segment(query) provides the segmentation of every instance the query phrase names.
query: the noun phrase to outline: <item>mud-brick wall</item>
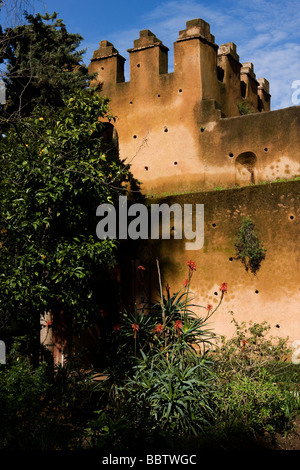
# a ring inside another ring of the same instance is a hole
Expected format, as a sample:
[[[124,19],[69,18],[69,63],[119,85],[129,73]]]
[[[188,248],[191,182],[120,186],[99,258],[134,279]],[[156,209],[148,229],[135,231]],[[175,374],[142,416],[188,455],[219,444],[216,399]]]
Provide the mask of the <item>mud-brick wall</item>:
[[[208,304],[217,305],[220,298],[220,285],[225,281],[228,285],[228,291],[220,308],[211,320],[211,326],[216,333],[229,336],[234,332],[230,310],[238,321],[268,322],[271,327],[270,333],[275,336],[289,337],[290,342],[300,339],[300,268],[299,245],[300,213],[299,201],[300,181],[256,185],[240,188],[202,193],[173,196],[158,200],[151,199],[148,203],[187,204],[204,204],[204,247],[196,251],[186,251],[185,240],[171,240],[147,241],[140,247],[136,262],[146,266],[150,274],[153,297],[157,297],[158,282],[155,260],[159,259],[164,288],[168,282],[172,293],[182,287],[188,273],[187,261],[191,259],[196,263],[197,268],[193,275],[191,289],[195,297],[195,301],[204,306]],[[256,275],[246,271],[242,263],[234,259],[235,255],[234,240],[241,226],[243,217],[249,217],[255,225],[255,230],[260,240],[266,249],[266,257]]]

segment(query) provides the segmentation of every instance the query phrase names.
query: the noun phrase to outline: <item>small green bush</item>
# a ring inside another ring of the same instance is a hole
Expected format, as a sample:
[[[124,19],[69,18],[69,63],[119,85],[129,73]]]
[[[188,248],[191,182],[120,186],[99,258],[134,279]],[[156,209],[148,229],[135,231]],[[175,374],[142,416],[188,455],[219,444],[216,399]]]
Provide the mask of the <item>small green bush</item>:
[[[299,401],[290,391],[280,387],[272,381],[272,377],[265,371],[261,371],[261,377],[254,379],[246,375],[240,373],[230,380],[221,382],[219,390],[215,395],[216,414],[218,415],[218,428],[231,432],[239,428],[247,430],[249,432],[262,434],[267,432],[273,434],[276,432],[283,432],[291,427],[291,421],[292,414],[299,406]]]
[[[0,366],[0,450],[68,450],[81,445],[80,438],[81,429],[85,427],[91,405],[90,401],[91,391],[88,379],[80,376],[78,369],[67,366],[53,370],[53,366],[43,362],[36,366],[31,363],[29,358],[20,353],[23,338],[16,339],[5,364]]]
[[[0,374],[0,414],[1,418],[0,437],[0,448],[26,446],[27,440],[32,438],[32,423],[35,422],[42,409],[41,403],[41,399],[47,391],[49,384],[45,364],[41,364],[35,370],[27,359],[18,354],[19,343],[15,343],[11,354],[8,358],[8,364],[1,365]]]
[[[267,433],[283,432],[292,427],[293,419],[296,413],[300,411],[299,390],[299,368],[296,372],[293,366],[287,359],[290,351],[287,345],[287,339],[273,337],[269,335],[270,326],[266,321],[259,324],[251,321],[238,323],[233,316],[232,321],[235,326],[235,334],[229,339],[220,336],[217,348],[211,354],[218,383],[218,389],[214,396],[215,410],[218,419],[215,425],[215,432],[220,433],[231,433],[238,429],[253,433]]]
[[[252,321],[238,323],[231,311],[230,313],[235,329],[234,335],[229,339],[224,336],[219,336],[216,340],[214,349],[212,355],[216,372],[220,376],[230,378],[240,373],[248,376],[254,378],[258,377],[262,369],[266,370],[272,374],[275,382],[279,375],[283,373],[290,365],[287,359],[290,353],[287,343],[287,338],[273,337],[270,333],[270,326],[265,320],[261,323],[256,323]]]
[[[243,115],[252,114],[253,112],[253,110],[251,110],[249,103],[247,100],[248,99],[243,98],[238,104],[237,102],[237,107],[240,114]]]

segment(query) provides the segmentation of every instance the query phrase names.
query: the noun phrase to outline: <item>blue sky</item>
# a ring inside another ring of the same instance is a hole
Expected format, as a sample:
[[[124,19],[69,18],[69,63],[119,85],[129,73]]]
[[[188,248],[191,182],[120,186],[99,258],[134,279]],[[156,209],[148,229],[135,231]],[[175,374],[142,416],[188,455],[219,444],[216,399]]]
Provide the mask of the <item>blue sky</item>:
[[[111,0],[34,0],[35,11],[40,13],[57,11],[70,32],[79,32],[83,37],[82,47],[88,49],[83,60],[87,65],[102,39],[110,40],[126,59],[126,80],[129,80],[129,55],[126,50],[133,47],[133,41],[139,37],[139,30],[150,29],[169,49],[169,68],[172,72],[173,60],[173,43],[178,37],[178,31],[185,29],[186,21],[196,18],[202,18],[210,24],[211,32],[215,37],[215,42],[219,45],[228,42],[235,42],[241,62],[252,62],[257,78],[264,77],[270,81],[271,107],[275,109],[292,106],[292,83],[300,78],[300,8],[299,1],[240,0],[222,1],[183,0]]]

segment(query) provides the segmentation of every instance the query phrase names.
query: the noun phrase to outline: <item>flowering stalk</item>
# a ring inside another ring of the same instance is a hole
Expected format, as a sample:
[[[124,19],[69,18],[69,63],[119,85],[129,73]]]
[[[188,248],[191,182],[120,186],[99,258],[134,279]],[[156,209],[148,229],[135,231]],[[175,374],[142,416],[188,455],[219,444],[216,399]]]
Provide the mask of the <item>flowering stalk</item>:
[[[162,284],[161,280],[161,276],[160,272],[159,263],[158,259],[156,260],[157,266],[159,280],[160,290],[161,301],[162,317],[162,322],[164,328],[166,325],[165,312],[165,308],[163,300]]]
[[[132,323],[132,327],[134,332],[134,355],[136,358],[136,347],[137,333],[139,329],[139,327],[135,322],[133,325]]]
[[[227,291],[227,283],[222,283],[220,287],[221,295],[221,297],[217,306],[216,306],[214,310],[211,305],[207,305],[208,314],[207,315],[205,319],[206,320],[212,316],[218,308],[220,305],[223,299],[224,295]]]
[[[196,271],[196,263],[191,260],[187,262],[187,264],[189,267],[189,275],[188,279],[185,280],[185,287],[187,287],[186,297],[186,301],[188,301],[188,297],[190,284],[190,281],[192,277],[193,273],[193,271]],[[184,316],[185,321],[186,319],[186,310],[187,302],[185,305]]]
[[[178,336],[179,336],[181,332],[182,324],[181,320],[176,320],[174,326],[177,332]]]
[[[158,334],[159,335],[163,332],[164,328],[164,326],[160,323],[158,323],[155,328],[154,332]]]

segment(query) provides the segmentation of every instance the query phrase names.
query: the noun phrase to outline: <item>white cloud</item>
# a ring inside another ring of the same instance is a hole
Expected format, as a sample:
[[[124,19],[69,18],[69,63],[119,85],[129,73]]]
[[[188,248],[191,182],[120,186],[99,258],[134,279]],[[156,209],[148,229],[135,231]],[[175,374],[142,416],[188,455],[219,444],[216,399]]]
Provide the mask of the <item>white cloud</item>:
[[[273,104],[272,109],[279,109],[285,107],[293,106],[292,99],[292,82],[300,79],[300,46],[295,43],[285,43],[273,49],[270,49],[266,51],[261,49],[256,52],[253,58],[255,70],[258,76],[261,70],[267,70],[271,88],[272,100]]]

